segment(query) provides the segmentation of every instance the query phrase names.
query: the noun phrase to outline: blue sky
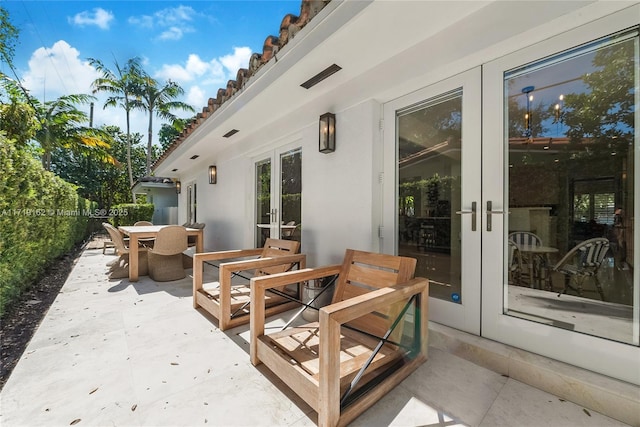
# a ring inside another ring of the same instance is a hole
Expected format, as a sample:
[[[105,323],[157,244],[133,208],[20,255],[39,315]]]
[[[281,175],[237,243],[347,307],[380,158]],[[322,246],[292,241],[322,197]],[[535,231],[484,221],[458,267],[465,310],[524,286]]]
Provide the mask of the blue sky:
[[[280,23],[287,13],[299,15],[301,0],[273,1],[95,1],[28,1],[0,0],[0,5],[8,11],[11,22],[20,30],[14,65],[23,84],[37,98],[50,100],[64,94],[79,93],[91,93],[90,84],[98,76],[88,63],[87,58],[99,59],[112,69],[116,59],[122,65],[130,58],[137,56],[143,59],[146,71],[161,82],[170,79],[180,84],[185,90],[184,100],[200,112],[209,97],[214,97],[219,87],[225,87],[228,79],[234,79],[238,69],[247,67],[250,55],[254,52],[262,53],[262,45],[268,35],[278,35]],[[96,104],[94,124],[115,124],[124,129],[124,112],[118,109],[102,109],[101,97]],[[132,130],[146,136],[147,120],[142,113],[136,113],[132,119]],[[154,142],[161,122],[154,118]],[[10,70],[0,63],[0,70],[13,77]],[[179,111],[178,115],[184,117],[189,115]]]

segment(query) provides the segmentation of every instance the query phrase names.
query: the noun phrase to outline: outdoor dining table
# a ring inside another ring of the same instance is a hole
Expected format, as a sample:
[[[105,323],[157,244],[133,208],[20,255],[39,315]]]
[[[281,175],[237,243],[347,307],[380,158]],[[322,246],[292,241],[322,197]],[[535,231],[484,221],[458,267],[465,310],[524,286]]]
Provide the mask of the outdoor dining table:
[[[138,281],[139,244],[138,243],[140,239],[149,238],[155,238],[160,230],[167,225],[155,225],[153,226],[121,226],[117,229],[123,234],[129,237],[129,281],[134,282]],[[187,236],[196,236],[196,244],[195,249],[197,253],[203,252],[203,229],[190,228],[186,228]]]
[[[551,269],[550,255],[560,252],[558,248],[545,246],[527,245],[518,245],[518,249],[523,253],[529,255],[529,272],[531,281],[530,285],[533,289],[536,282],[541,290],[541,281],[545,281],[545,290],[551,290]]]

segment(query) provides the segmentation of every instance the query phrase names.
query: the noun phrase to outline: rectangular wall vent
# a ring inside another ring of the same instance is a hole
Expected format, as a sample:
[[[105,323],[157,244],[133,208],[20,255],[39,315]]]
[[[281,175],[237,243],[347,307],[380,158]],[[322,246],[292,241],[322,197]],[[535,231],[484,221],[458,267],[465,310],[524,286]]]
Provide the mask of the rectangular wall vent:
[[[311,78],[305,82],[300,85],[305,89],[309,89],[322,81],[337,72],[343,68],[335,64],[333,64],[327,68]]]
[[[239,132],[239,130],[235,129],[230,130],[230,131],[223,135],[223,137],[228,138]]]

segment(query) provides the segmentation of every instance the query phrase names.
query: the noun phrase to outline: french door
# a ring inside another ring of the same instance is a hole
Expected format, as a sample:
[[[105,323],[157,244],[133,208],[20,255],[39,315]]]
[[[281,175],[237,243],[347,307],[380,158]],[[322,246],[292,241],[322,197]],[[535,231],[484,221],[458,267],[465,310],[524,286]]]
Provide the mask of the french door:
[[[301,241],[302,198],[302,151],[300,147],[294,148],[279,149],[256,158],[254,163],[255,201],[255,240],[257,247],[262,247],[267,238],[289,239]]]
[[[480,304],[481,250],[480,241],[481,165],[480,89],[481,73],[477,68],[384,104],[384,199],[382,251],[417,258],[416,275],[430,278],[430,319],[475,334],[480,334]]]
[[[430,278],[430,320],[640,385],[640,282],[634,267],[640,263],[640,254],[634,250],[640,213],[636,203],[640,178],[634,167],[640,160],[640,40],[636,21],[622,27],[625,16],[611,17],[505,56],[471,70],[389,102],[383,106],[384,161],[382,251],[417,258],[416,275]]]
[[[640,259],[634,248],[638,235],[634,225],[640,220],[636,200],[639,176],[634,169],[640,158],[640,93],[638,20],[630,19],[631,13],[605,19],[487,63],[483,68],[483,206],[482,335],[524,349],[640,385],[640,284],[634,270]]]

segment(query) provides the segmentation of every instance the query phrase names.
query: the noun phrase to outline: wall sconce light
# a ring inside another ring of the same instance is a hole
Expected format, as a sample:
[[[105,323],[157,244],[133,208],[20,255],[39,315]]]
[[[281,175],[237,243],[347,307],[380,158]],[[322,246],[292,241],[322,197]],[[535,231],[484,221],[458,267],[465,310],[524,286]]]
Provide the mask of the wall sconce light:
[[[215,165],[211,165],[210,167],[209,165],[209,184],[216,184],[217,182],[217,168]]]
[[[330,153],[335,151],[336,133],[336,115],[328,112],[320,116],[319,125],[319,151],[322,153]]]
[[[179,194],[181,193],[181,183],[180,181],[176,181],[175,186],[176,184],[176,193]]]

